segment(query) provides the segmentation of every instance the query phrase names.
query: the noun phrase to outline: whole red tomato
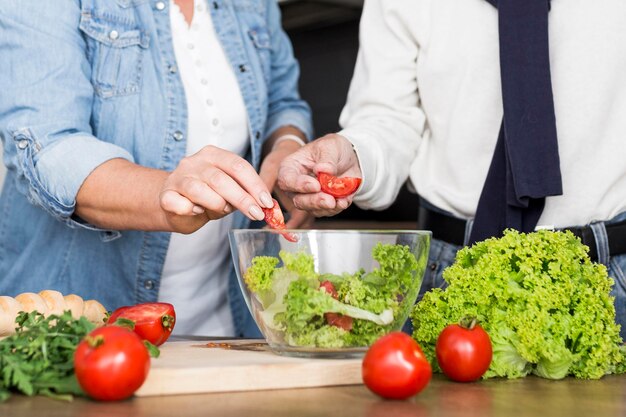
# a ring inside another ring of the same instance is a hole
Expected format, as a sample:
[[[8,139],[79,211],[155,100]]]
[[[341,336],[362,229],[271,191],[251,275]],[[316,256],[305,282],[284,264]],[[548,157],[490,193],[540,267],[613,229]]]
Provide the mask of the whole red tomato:
[[[488,334],[481,326],[477,324],[475,319],[463,319],[460,324],[448,325],[439,335],[435,349],[438,363],[443,373],[452,380],[460,382],[468,382],[477,380],[485,373],[491,364],[492,356],[492,345]]]
[[[157,346],[163,344],[169,337],[174,327],[176,319],[176,315],[172,304],[160,302],[154,302],[152,303],[143,303],[132,306],[126,306],[118,308],[112,313],[107,321],[107,324],[113,324],[119,318],[127,319],[134,322],[134,331],[143,339],[148,341]]]
[[[356,192],[361,183],[362,179],[357,177],[337,177],[327,173],[321,172],[317,175],[321,188],[322,192],[329,194],[336,198],[340,198],[348,196]]]
[[[77,347],[74,357],[75,374],[81,388],[92,398],[104,401],[113,401],[128,398],[142,385],[148,374],[150,366],[149,352],[140,337],[127,328],[116,326],[104,326],[93,331],[82,340]]]
[[[417,394],[426,387],[432,377],[432,370],[430,364],[424,355],[418,343],[405,333],[399,332],[392,332],[378,339],[368,350],[363,360],[362,373],[364,383],[371,391],[382,397],[392,399],[405,399]]]

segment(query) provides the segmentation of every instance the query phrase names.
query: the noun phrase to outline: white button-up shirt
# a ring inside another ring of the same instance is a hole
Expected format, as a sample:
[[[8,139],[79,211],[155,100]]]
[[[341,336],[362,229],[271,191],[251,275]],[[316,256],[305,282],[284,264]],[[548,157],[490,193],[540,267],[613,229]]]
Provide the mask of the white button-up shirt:
[[[462,218],[473,218],[503,118],[499,61],[498,17],[496,9],[484,0],[367,0],[364,7],[360,35],[361,47],[347,103],[341,116],[342,133],[355,145],[364,174],[364,183],[354,202],[365,208],[382,208],[392,203],[407,177],[419,194],[435,205]],[[560,227],[586,224],[594,220],[608,220],[626,209],[626,0],[552,0],[549,21],[551,67],[564,195],[548,198],[539,224]]]
[[[178,6],[170,0],[170,15],[177,65],[185,90],[188,112],[187,155],[194,154],[206,145],[213,145],[243,156],[249,146],[247,117],[244,102],[232,69],[215,33],[210,14],[203,1],[196,1],[192,23],[188,25]],[[227,216],[219,220],[212,221],[196,232],[188,235],[173,233],[164,265],[159,292],[159,300],[173,303],[177,313],[177,322],[174,334],[221,336],[232,336],[234,332],[233,322],[227,297],[229,267],[231,262],[228,240],[228,232],[232,225],[233,216]]]

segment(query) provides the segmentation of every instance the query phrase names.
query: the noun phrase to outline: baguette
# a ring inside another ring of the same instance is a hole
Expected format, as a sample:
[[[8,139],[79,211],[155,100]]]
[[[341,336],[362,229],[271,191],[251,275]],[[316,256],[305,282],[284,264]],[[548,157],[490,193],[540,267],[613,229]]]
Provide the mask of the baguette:
[[[103,305],[95,300],[88,300],[84,301],[81,297],[75,294],[71,294],[64,296],[59,292],[54,290],[43,290],[37,294],[30,292],[26,292],[18,295],[14,298],[7,296],[0,296],[0,338],[14,333],[17,314],[21,311],[29,312],[36,311],[42,314],[46,317],[53,314],[59,315],[66,311],[71,311],[72,317],[76,319],[82,316],[86,317],[89,321],[99,326],[104,324],[104,320],[107,312]]]

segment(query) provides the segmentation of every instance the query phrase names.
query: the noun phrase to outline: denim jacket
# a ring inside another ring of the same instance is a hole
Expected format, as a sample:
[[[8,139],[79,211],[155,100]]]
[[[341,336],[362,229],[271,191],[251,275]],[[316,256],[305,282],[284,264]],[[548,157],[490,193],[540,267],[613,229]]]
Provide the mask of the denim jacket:
[[[123,305],[157,300],[161,272],[170,237],[170,233],[131,231],[102,230],[74,216],[77,190],[93,169],[111,158],[124,158],[144,166],[171,171],[186,154],[186,100],[174,55],[167,0],[0,0],[0,130],[7,173],[0,200],[0,294],[14,296],[21,292],[51,289],[100,300],[108,310]],[[310,110],[297,93],[299,70],[288,39],[281,27],[279,10],[274,0],[207,0],[217,35],[236,74],[247,110],[250,142],[247,158],[258,170],[262,143],[278,126],[294,125],[311,138]],[[237,335],[252,335],[255,328],[241,297],[237,282],[232,278],[229,292]],[[248,227],[247,218],[236,212],[235,227]]]

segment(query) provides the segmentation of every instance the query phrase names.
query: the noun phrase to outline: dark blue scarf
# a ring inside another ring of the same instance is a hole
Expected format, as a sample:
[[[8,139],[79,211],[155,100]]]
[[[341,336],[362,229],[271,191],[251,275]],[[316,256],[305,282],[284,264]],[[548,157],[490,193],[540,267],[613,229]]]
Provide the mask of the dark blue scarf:
[[[562,187],[549,59],[548,24],[549,0],[486,0],[498,8],[499,22],[500,61],[504,117],[494,154],[480,198],[470,238],[470,244],[494,236],[500,236],[506,227],[525,232],[533,231],[543,210],[546,196],[562,195]]]

